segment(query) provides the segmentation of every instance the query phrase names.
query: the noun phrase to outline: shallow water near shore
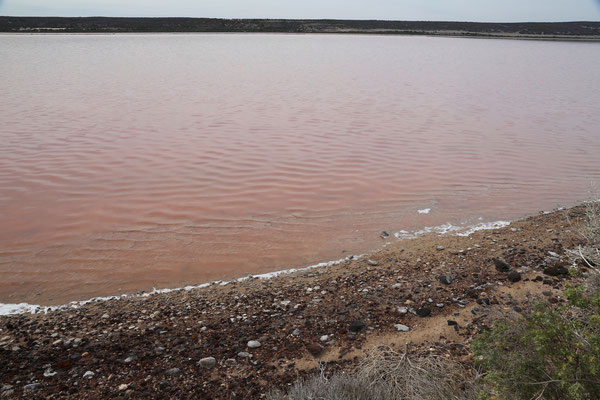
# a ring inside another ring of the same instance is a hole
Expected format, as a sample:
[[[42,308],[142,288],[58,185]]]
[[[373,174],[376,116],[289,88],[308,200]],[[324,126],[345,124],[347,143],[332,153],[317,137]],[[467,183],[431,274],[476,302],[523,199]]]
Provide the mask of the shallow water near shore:
[[[386,36],[194,34],[186,35],[53,35],[0,37],[0,144],[0,303],[58,304],[93,297],[188,285],[314,264],[381,247],[380,231],[411,232],[445,224],[466,225],[516,218],[545,209],[574,204],[590,196],[590,184],[600,180],[600,97],[599,44]]]

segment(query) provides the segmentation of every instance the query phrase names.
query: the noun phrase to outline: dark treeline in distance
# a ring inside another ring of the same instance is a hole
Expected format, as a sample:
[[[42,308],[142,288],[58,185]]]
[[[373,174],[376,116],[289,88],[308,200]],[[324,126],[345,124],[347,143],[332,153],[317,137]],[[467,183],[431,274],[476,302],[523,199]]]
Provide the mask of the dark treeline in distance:
[[[298,20],[276,19],[223,19],[201,18],[123,18],[99,17],[0,17],[0,32],[75,32],[79,33],[120,32],[270,32],[293,33],[373,33],[406,34],[448,35],[469,36],[534,37],[588,39],[600,39],[600,22],[515,23],[440,22],[361,20]]]

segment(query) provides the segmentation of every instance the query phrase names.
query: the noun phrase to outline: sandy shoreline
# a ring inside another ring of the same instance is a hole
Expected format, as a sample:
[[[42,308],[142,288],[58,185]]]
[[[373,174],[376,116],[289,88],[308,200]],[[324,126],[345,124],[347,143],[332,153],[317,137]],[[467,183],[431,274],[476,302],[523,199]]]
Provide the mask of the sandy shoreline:
[[[90,303],[77,308],[32,315],[26,314],[0,317],[0,383],[5,397],[68,398],[259,398],[272,387],[282,388],[326,362],[329,369],[343,368],[355,362],[367,350],[377,345],[403,346],[411,342],[411,351],[444,354],[467,362],[471,359],[468,346],[474,334],[483,329],[501,312],[520,312],[538,294],[557,304],[564,301],[559,293],[568,278],[564,273],[570,262],[564,250],[574,247],[580,240],[575,231],[581,223],[582,210],[580,206],[522,219],[500,229],[475,231],[469,236],[426,234],[415,239],[398,241],[367,257],[345,260],[325,268],[315,268],[265,279],[251,279],[153,295]],[[493,265],[496,257],[504,259],[520,273],[521,280],[513,282]]]

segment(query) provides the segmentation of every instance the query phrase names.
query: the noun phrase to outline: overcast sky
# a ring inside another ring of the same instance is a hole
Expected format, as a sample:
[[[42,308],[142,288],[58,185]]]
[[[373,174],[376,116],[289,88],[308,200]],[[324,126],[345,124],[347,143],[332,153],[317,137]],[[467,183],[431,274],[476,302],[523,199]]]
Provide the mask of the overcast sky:
[[[580,20],[595,21],[600,20],[600,0],[0,0],[0,15],[43,16],[176,16],[242,18],[323,18],[356,19],[422,20],[487,21],[570,21]]]

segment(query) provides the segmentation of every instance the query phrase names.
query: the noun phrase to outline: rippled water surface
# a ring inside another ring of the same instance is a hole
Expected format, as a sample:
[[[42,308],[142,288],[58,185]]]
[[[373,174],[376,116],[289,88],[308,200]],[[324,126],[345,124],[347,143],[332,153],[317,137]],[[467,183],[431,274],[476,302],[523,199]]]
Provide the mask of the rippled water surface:
[[[600,46],[595,43],[572,43],[384,36],[195,34],[191,35],[0,35],[0,302],[26,301],[47,304],[160,287],[171,287],[305,265],[375,248],[383,243],[378,232],[416,229],[445,223],[464,224],[512,218],[586,199],[600,175]]]

